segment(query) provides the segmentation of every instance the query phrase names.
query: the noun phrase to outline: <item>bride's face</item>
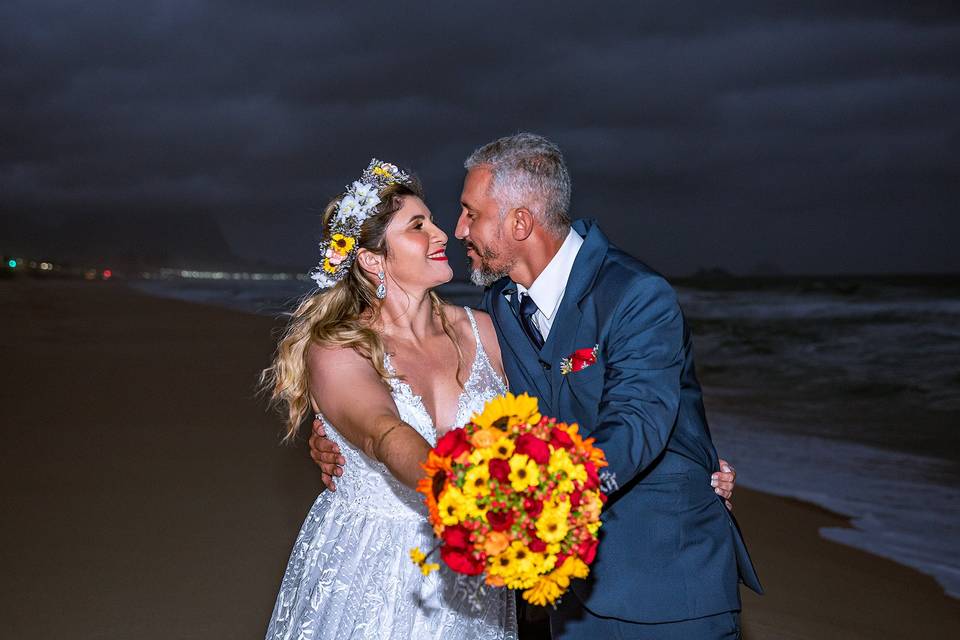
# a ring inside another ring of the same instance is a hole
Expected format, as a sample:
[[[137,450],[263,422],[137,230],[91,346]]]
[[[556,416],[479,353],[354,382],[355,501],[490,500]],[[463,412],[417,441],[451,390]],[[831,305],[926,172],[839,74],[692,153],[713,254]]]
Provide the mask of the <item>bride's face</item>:
[[[387,262],[388,280],[396,283],[406,289],[431,288],[451,280],[453,274],[445,252],[448,237],[433,221],[431,212],[420,198],[408,195],[403,198],[403,205],[393,216],[386,230]]]

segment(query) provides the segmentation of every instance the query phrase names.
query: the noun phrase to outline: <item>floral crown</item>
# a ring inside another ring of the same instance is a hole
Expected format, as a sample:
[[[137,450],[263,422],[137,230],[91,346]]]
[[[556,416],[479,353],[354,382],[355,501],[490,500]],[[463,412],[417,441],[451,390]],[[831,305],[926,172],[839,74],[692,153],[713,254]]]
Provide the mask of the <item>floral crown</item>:
[[[345,194],[338,203],[329,223],[329,234],[319,245],[323,258],[317,269],[309,275],[321,289],[332,287],[347,274],[354,260],[362,225],[374,212],[380,201],[379,192],[389,185],[398,184],[408,185],[412,182],[410,176],[394,165],[373,158],[359,180],[353,182],[347,189]]]

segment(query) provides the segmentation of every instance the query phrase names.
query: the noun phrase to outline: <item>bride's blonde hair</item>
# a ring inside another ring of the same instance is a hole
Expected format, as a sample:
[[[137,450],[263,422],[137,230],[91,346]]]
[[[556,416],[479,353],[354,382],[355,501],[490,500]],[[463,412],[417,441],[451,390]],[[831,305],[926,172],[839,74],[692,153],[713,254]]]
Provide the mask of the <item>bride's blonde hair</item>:
[[[346,275],[332,287],[305,296],[294,311],[278,345],[272,365],[261,373],[261,386],[270,392],[271,400],[285,415],[285,442],[294,439],[301,423],[310,410],[309,377],[306,356],[310,344],[351,348],[368,360],[385,383],[391,376],[384,366],[384,342],[375,328],[380,318],[380,301],[376,296],[376,286],[364,274],[356,259]],[[389,251],[385,241],[387,227],[407,196],[423,198],[421,187],[415,180],[407,184],[395,183],[385,187],[379,193],[381,201],[374,214],[363,223],[356,246],[385,257]],[[458,357],[457,380],[462,386],[461,375],[463,355],[453,327],[443,309],[444,303],[435,292],[429,291],[433,312],[439,317],[443,330],[456,347]],[[329,223],[344,193],[330,201],[323,214],[322,221],[325,236],[330,234]]]

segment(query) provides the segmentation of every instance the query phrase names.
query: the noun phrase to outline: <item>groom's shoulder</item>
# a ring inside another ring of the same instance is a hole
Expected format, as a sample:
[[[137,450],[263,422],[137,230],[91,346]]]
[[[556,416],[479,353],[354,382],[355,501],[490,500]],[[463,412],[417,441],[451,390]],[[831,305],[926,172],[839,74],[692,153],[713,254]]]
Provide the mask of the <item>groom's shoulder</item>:
[[[614,245],[610,244],[604,261],[599,270],[595,288],[608,291],[616,300],[638,296],[647,297],[662,297],[671,300],[676,300],[676,292],[663,275],[639,259]]]

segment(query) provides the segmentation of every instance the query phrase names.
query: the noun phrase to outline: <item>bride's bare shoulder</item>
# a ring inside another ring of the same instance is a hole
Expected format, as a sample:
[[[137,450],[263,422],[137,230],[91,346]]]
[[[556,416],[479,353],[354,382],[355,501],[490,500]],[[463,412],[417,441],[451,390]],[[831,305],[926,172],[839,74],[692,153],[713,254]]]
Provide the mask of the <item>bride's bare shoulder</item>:
[[[369,361],[352,348],[334,345],[323,345],[312,342],[307,349],[305,360],[312,375],[320,375],[332,372],[358,374],[377,374]]]

